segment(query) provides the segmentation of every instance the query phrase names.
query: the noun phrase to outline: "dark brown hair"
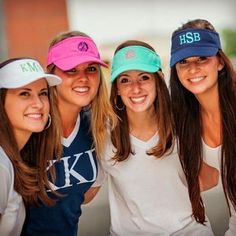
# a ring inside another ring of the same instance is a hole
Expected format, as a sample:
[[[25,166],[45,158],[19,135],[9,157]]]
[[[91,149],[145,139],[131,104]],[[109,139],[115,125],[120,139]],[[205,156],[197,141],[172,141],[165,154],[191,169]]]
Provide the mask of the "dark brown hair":
[[[157,157],[161,157],[167,152],[172,150],[173,134],[173,124],[170,105],[170,98],[167,86],[166,85],[162,71],[157,71],[159,72],[154,73],[156,81],[156,86],[157,96],[155,100],[156,121],[159,128],[158,133],[160,137],[156,146],[151,149],[148,153],[149,155],[153,155]],[[110,99],[114,111],[119,117],[118,123],[114,130],[111,133],[111,139],[113,144],[116,149],[116,152],[113,159],[119,162],[127,159],[132,152],[129,134],[129,125],[126,110],[124,105],[120,97],[117,93],[117,85],[116,80],[112,83]],[[128,40],[117,47],[115,53],[121,49],[125,47],[130,46],[137,45],[145,47],[155,52],[155,50],[148,44],[144,42],[135,40]],[[123,108],[125,109],[118,109]]]
[[[175,66],[171,68],[170,80],[171,96],[174,120],[175,121],[176,133],[179,140],[178,150],[182,166],[187,179],[189,194],[192,206],[193,214],[196,220],[201,223],[205,223],[205,212],[202,200],[200,194],[200,190],[198,178],[202,162],[202,146],[201,133],[202,129],[200,108],[200,104],[194,95],[184,87],[179,80]],[[218,74],[218,84],[219,98],[223,139],[222,143],[221,164],[221,174],[224,191],[228,199],[232,202],[234,209],[236,208],[236,145],[236,107],[235,84],[236,79],[234,70],[232,64],[222,50],[219,50],[217,56],[222,60],[224,67]],[[188,22],[174,32],[174,33],[187,28],[197,28],[215,31],[214,27],[207,20],[197,19]]]

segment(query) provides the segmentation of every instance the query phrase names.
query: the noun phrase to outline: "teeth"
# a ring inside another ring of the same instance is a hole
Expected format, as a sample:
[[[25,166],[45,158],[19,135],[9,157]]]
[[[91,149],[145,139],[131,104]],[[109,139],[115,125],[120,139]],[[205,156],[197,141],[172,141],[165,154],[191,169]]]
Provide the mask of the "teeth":
[[[131,100],[131,101],[139,103],[137,102],[141,102],[145,100],[145,96],[141,96],[143,97],[137,97],[133,98],[135,97],[130,98]]]
[[[204,77],[195,77],[197,78],[193,78],[189,80],[194,83],[194,82],[198,82],[204,79]]]
[[[90,89],[87,87],[77,87],[73,89],[74,91],[84,93],[82,92],[86,92]]]
[[[26,116],[31,118],[35,118],[35,119],[43,117],[42,116],[42,114],[38,113],[36,114],[27,114]]]

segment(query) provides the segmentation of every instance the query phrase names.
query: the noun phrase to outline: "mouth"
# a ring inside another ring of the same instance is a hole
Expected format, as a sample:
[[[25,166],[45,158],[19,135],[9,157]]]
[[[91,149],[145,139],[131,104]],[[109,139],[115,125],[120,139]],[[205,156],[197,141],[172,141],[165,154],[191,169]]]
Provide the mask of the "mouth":
[[[77,87],[73,88],[73,92],[74,91],[78,93],[87,93],[89,91],[89,87]]]
[[[189,79],[190,82],[193,83],[197,83],[205,79],[205,77],[201,76],[203,77],[197,77]]]
[[[139,104],[144,102],[146,98],[146,96],[142,96],[140,97],[130,97],[130,100],[134,103],[135,103]]]
[[[41,120],[43,116],[43,114],[41,113],[31,113],[24,115],[28,118],[36,120]]]

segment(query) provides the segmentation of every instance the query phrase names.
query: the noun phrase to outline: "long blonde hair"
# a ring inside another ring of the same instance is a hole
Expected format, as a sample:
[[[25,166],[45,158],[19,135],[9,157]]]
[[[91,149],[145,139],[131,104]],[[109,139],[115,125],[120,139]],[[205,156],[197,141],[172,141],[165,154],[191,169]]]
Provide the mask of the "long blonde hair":
[[[91,103],[91,129],[93,137],[95,147],[98,157],[102,157],[104,149],[104,144],[107,138],[108,133],[108,129],[113,129],[117,123],[117,119],[116,115],[113,111],[112,107],[109,101],[108,91],[104,76],[101,69],[100,78],[100,82],[97,94]],[[61,33],[54,38],[51,42],[49,48],[61,41],[67,38],[78,36],[82,36],[90,38],[87,34],[79,31],[70,31]],[[47,68],[49,73],[54,73],[55,67],[57,67],[53,64],[50,64]]]

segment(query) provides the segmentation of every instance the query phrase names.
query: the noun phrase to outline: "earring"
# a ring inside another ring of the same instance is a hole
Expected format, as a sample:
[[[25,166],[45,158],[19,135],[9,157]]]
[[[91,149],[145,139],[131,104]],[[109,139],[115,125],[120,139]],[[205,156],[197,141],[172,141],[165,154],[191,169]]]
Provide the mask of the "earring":
[[[48,120],[46,125],[44,129],[45,130],[46,130],[50,127],[51,123],[51,115],[49,114],[48,116]]]
[[[125,106],[120,97],[119,96],[120,102],[118,103],[122,104],[122,107],[119,107],[118,104],[117,99],[115,99],[115,107],[120,111],[124,110]]]

